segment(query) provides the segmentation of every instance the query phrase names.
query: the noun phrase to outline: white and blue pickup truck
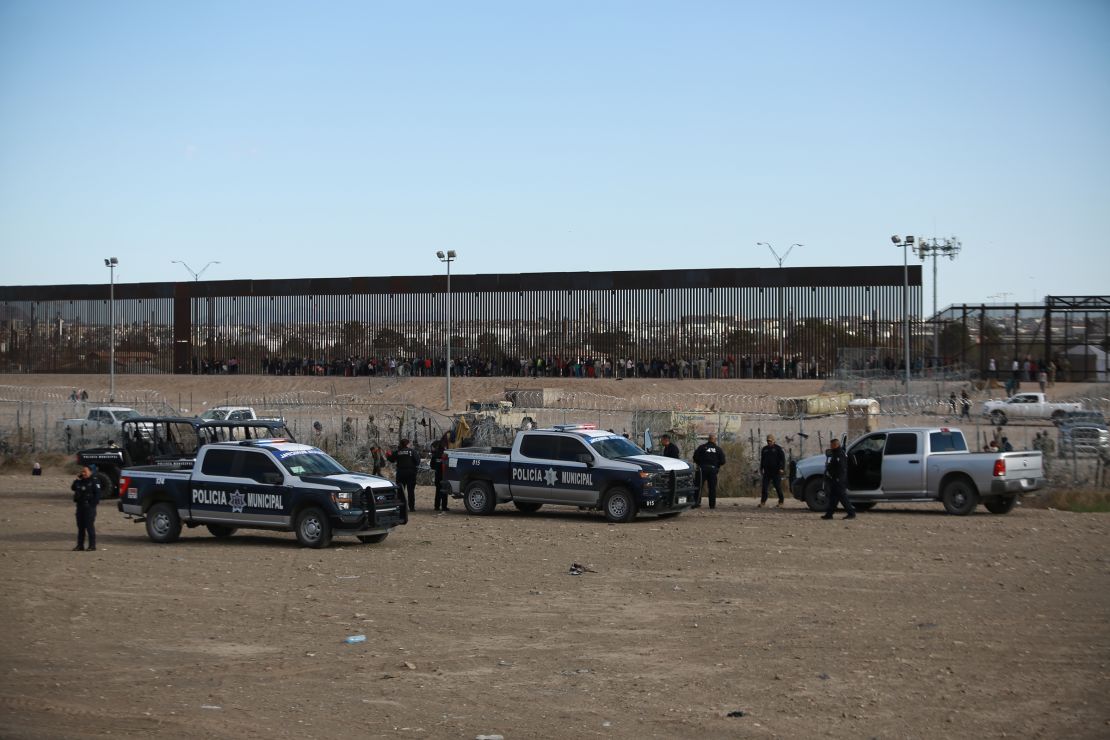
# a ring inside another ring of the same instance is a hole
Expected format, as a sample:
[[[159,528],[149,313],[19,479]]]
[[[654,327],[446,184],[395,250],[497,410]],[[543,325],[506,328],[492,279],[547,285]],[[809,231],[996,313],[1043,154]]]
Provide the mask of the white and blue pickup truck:
[[[227,538],[240,528],[293,531],[302,546],[314,548],[328,547],[334,535],[350,535],[365,543],[381,543],[395,527],[407,523],[407,511],[397,487],[387,479],[350,471],[316,447],[275,439],[256,439],[247,441],[215,443],[202,446],[192,466],[186,470],[174,464],[132,467],[121,470],[119,510],[145,523],[148,536],[153,542],[166,543],[178,540],[183,524],[190,528],[203,525],[217,538]]]
[[[463,448],[446,451],[443,461],[442,485],[455,498],[462,498],[468,513],[479,515],[490,515],[499,503],[512,502],[518,510],[527,513],[535,512],[545,504],[571,506],[602,511],[610,522],[628,522],[641,512],[667,516],[675,515],[694,505],[696,490],[694,470],[686,461],[648,454],[623,436],[597,429],[591,425],[561,425],[552,428],[522,431],[517,434],[511,448]]]
[[[1019,495],[1033,492],[1046,486],[1041,451],[970,452],[962,430],[951,428],[896,428],[868,433],[847,445],[848,477],[847,494],[857,510],[866,510],[881,502],[908,502],[941,501],[949,514],[968,515],[981,502],[990,513],[1005,514],[1012,510]],[[798,462],[792,485],[793,496],[805,502],[812,511],[824,511],[827,503],[824,487],[824,454],[806,458]]]

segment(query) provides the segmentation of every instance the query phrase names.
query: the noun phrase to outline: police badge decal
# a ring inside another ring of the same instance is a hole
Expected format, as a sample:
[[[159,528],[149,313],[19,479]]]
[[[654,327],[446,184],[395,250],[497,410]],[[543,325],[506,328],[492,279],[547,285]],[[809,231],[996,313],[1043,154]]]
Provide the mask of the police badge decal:
[[[231,508],[233,513],[242,513],[244,509],[246,501],[244,494],[240,490],[236,489],[230,496],[230,500]]]

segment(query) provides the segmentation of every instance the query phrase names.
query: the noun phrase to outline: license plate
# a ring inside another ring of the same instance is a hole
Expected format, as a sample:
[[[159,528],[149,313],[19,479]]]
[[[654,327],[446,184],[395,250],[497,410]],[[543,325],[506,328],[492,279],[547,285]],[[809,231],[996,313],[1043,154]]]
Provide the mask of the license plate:
[[[680,504],[685,504],[687,501],[687,497],[683,496],[679,496],[681,497],[677,497],[677,503]]]

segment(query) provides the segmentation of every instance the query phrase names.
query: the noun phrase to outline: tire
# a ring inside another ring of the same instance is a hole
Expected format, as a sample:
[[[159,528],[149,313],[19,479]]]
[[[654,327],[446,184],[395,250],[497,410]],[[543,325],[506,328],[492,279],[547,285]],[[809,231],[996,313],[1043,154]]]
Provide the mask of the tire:
[[[524,513],[535,513],[542,507],[542,503],[534,502],[514,501],[514,506],[520,511]]]
[[[946,483],[942,491],[942,501],[946,511],[950,514],[962,516],[971,513],[979,503],[979,495],[974,485],[967,478],[956,478]]]
[[[496,499],[491,485],[485,481],[472,481],[467,484],[464,493],[464,506],[470,514],[483,516],[492,514],[496,506]]]
[[[992,425],[997,426],[1001,426],[1006,425],[1008,420],[1004,412],[996,410],[990,413],[990,420]]]
[[[356,537],[362,544],[379,544],[385,540],[389,533],[382,533],[371,535],[360,535]]]
[[[179,539],[182,525],[176,509],[169,502],[159,502],[152,505],[146,514],[146,528],[148,536],[152,541],[159,543],[171,543]]]
[[[1016,506],[1017,496],[1004,496],[983,501],[985,507],[991,514],[1003,515],[1008,513]]]
[[[1062,410],[1055,410],[1051,415],[1051,419],[1054,425],[1059,426],[1061,422],[1064,418],[1065,414]]]
[[[616,488],[609,491],[604,499],[603,508],[606,519],[612,523],[624,523],[632,520],[636,514],[636,504],[631,492],[624,488]]]
[[[331,530],[331,525],[325,513],[320,508],[312,507],[304,510],[297,516],[295,528],[297,540],[302,546],[315,549],[325,548],[330,544],[332,535]]]
[[[237,530],[237,528],[226,525],[218,524],[209,524],[205,526],[213,536],[219,539],[227,538],[233,535]]]
[[[110,476],[102,472],[97,472],[96,478],[100,487],[102,498],[118,498],[119,493]]]
[[[811,511],[818,512],[826,512],[828,503],[827,495],[823,488],[823,480],[817,476],[807,481],[804,486],[804,499],[807,506]]]
[[[852,501],[853,507],[856,511],[868,511],[874,508],[877,502],[873,501],[858,501],[860,502]]]

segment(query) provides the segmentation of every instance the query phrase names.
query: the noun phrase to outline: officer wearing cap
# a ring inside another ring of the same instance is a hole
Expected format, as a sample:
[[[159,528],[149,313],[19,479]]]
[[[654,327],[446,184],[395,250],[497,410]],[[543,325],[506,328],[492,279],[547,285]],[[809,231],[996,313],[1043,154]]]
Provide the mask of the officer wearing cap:
[[[407,499],[409,512],[415,511],[415,486],[420,457],[419,453],[410,447],[410,440],[405,438],[400,440],[399,448],[387,454],[387,459],[395,465],[397,484],[403,497],[407,491]]]
[[[824,476],[824,483],[827,499],[827,509],[822,519],[832,519],[838,503],[842,504],[846,512],[844,519],[852,519],[856,516],[854,508],[848,498],[846,490],[847,480],[847,458],[838,438],[833,437],[830,442],[830,446],[826,453],[826,462]]]
[[[781,486],[781,477],[785,473],[786,461],[786,456],[781,446],[777,445],[773,435],[768,434],[766,438],[767,443],[760,451],[760,469],[762,476],[762,496],[758,507],[765,507],[768,497],[769,485],[773,484],[778,496],[778,509],[784,506],[784,498]]]
[[[719,469],[725,464],[725,454],[717,442],[716,434],[709,434],[706,442],[699,446],[694,452],[693,461],[699,467],[700,475],[700,481],[706,485],[710,509],[715,509],[717,481]],[[694,508],[700,507],[700,498],[701,486],[699,482],[697,499]]]
[[[663,446],[662,451],[662,455],[668,457],[677,459],[681,459],[681,453],[678,447],[671,439],[670,434],[664,434],[659,438]]]

